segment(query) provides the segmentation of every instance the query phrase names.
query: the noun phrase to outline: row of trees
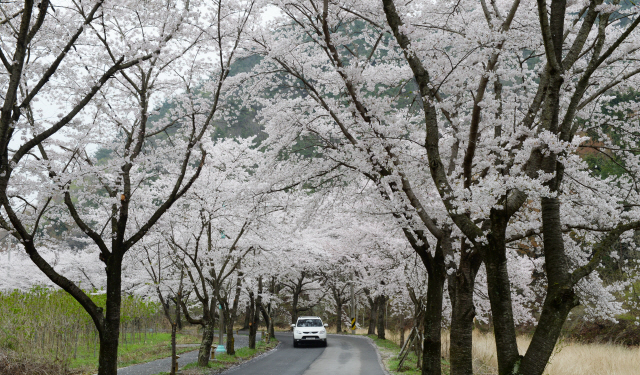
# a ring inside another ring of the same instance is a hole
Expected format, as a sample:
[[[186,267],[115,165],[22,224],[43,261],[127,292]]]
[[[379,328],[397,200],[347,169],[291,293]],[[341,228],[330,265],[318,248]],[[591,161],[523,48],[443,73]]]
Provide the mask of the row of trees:
[[[632,231],[640,227],[636,103],[634,92],[613,103],[614,94],[637,87],[638,11],[632,3],[500,0],[475,2],[367,0],[244,1],[152,0],[145,2],[93,0],[57,4],[44,0],[0,3],[5,18],[0,21],[3,103],[0,113],[0,226],[20,243],[29,259],[50,281],[73,296],[92,318],[100,337],[99,375],[115,374],[123,288],[156,296],[165,307],[176,302],[189,322],[204,326],[199,364],[207,364],[218,310],[230,333],[241,309],[248,305],[252,342],[260,315],[273,332],[273,316],[284,295],[291,296],[291,318],[315,305],[333,309],[339,323],[351,284],[375,312],[391,298],[399,314],[411,315],[424,334],[422,373],[441,374],[441,326],[451,327],[451,374],[471,374],[473,317],[490,317],[495,334],[500,374],[543,374],[569,312],[581,303],[592,316],[614,317],[623,307],[613,295],[632,286],[638,276],[636,259],[626,256],[618,266],[631,277],[604,284],[597,271],[619,255],[613,245],[621,241],[633,250]],[[220,128],[233,125],[247,111],[254,113],[265,129],[261,138],[218,139]],[[617,173],[602,179],[580,155],[588,147],[617,163]],[[537,323],[530,347],[521,355],[516,344],[516,326],[524,322]],[[78,287],[78,280],[106,288],[106,308],[99,307]],[[75,270],[62,269],[46,254],[75,257],[81,251],[89,262]],[[250,70],[231,74],[235,62],[248,57],[259,61]],[[64,239],[75,232],[84,245],[70,253]],[[233,335],[227,335],[228,352],[234,353]]]

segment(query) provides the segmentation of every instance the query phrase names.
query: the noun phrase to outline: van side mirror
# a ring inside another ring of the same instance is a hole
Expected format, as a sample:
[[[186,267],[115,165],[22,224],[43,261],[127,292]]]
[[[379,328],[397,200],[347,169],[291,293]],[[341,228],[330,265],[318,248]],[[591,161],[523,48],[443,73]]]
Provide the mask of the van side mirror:
[[[291,324],[291,327],[294,328],[296,327],[296,324]]]
[[[324,327],[328,327],[328,323],[327,325],[325,322]]]

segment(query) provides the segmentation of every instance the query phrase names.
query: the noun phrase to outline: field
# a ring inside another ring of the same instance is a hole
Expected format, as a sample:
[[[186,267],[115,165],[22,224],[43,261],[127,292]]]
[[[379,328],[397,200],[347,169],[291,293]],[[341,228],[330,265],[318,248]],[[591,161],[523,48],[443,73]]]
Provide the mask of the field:
[[[52,374],[85,374],[96,373],[99,348],[96,331],[88,316],[67,293],[41,288],[35,288],[27,292],[0,293],[0,375],[11,375],[41,372]],[[128,297],[123,300],[122,328],[119,350],[119,367],[170,356],[170,334],[166,332],[168,327],[158,305],[136,297]],[[580,375],[587,374],[610,375],[637,375],[640,367],[640,348],[636,346],[626,346],[602,343],[584,343],[568,340],[560,340],[544,375]],[[494,337],[476,330],[474,334],[474,373],[480,375],[497,374]],[[391,371],[397,370],[400,336],[399,331],[386,330],[387,340],[378,340],[372,335]],[[200,343],[200,337],[195,327],[189,327],[178,336],[179,344]],[[237,358],[220,358],[225,366],[255,355],[255,351],[244,348],[239,350]],[[414,375],[417,359],[413,353],[408,356],[403,374]],[[448,331],[443,333],[443,368],[448,374]],[[520,353],[524,353],[530,341],[529,336],[519,336]],[[104,303],[104,295],[95,290],[91,295],[95,302],[100,305]],[[360,328],[357,334],[366,334],[366,330]],[[181,352],[194,349],[180,348]],[[410,334],[406,331],[405,338]]]
[[[627,347],[620,345],[591,343],[587,344],[571,341],[562,341],[558,344],[544,375],[584,375],[588,374],[609,375],[638,375],[640,367],[640,347]],[[497,374],[497,362],[495,356],[495,344],[493,335],[476,332],[474,336],[474,356],[477,360],[475,374]],[[529,337],[521,336],[518,341],[520,352],[524,353],[530,342]]]
[[[44,288],[35,288],[27,292],[16,291],[8,293],[0,293],[0,374],[18,374],[18,369],[9,370],[8,367],[23,364],[23,372],[27,373],[27,367],[47,369],[48,373],[94,373],[97,368],[99,347],[97,333],[92,321],[76,301],[63,291],[54,291]],[[119,349],[119,367],[125,366],[158,358],[170,356],[170,335],[164,317],[160,312],[158,305],[135,297],[123,297],[120,344]],[[196,329],[192,328],[178,335],[178,344],[200,343],[200,337]],[[104,295],[95,290],[90,296],[99,306],[104,304]]]
[[[620,345],[591,343],[587,344],[573,341],[562,341],[558,344],[544,375],[637,375],[640,368],[640,347],[628,347]],[[474,334],[474,375],[492,375],[497,374],[497,362],[495,354],[495,342],[492,334],[484,334],[476,330]],[[375,335],[370,336],[376,343],[382,354],[388,369],[395,374],[404,374],[411,375],[420,373],[412,368],[401,372],[396,372],[398,362],[396,358],[400,350],[399,344],[400,338],[398,332],[386,331],[387,340],[377,340]],[[448,374],[448,332],[444,331],[443,336],[443,373]],[[526,336],[520,336],[518,341],[520,352],[524,353],[530,342],[530,338]],[[409,366],[415,366],[416,360],[415,355],[410,355],[407,361]],[[365,334],[366,330],[359,330],[358,334]],[[404,337],[408,337],[407,331]]]

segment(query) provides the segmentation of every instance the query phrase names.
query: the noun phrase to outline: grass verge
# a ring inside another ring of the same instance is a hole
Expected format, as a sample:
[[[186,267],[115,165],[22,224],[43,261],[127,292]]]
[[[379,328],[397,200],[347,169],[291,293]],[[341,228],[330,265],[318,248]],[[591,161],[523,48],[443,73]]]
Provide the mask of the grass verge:
[[[256,342],[256,349],[250,349],[247,347],[241,348],[237,350],[235,355],[222,354],[217,354],[215,359],[209,361],[209,367],[198,367],[196,363],[191,363],[180,369],[180,374],[185,375],[205,375],[216,374],[247,361],[276,347],[279,341],[272,339],[269,344],[262,341]],[[156,375],[165,375],[169,372],[163,372]]]
[[[148,337],[145,343],[126,344],[120,343],[118,349],[118,368],[123,367],[167,357],[171,355],[171,333],[159,333]],[[86,348],[78,348],[76,359],[72,359],[69,367],[74,373],[75,371],[85,374],[96,374],[98,366],[98,357],[93,350],[86,350]],[[201,340],[199,336],[187,334],[178,334],[176,340],[177,344],[199,344]],[[193,347],[177,348],[178,355],[198,348]]]
[[[392,374],[415,375],[420,375],[421,371],[417,366],[417,357],[414,352],[410,352],[403,364],[401,371],[398,371],[399,359],[398,357],[400,353],[401,347],[391,340],[382,340],[377,338],[377,335],[366,335],[374,341],[380,353],[384,365],[387,371]],[[443,359],[442,362],[442,371],[444,375],[449,375],[449,362]]]

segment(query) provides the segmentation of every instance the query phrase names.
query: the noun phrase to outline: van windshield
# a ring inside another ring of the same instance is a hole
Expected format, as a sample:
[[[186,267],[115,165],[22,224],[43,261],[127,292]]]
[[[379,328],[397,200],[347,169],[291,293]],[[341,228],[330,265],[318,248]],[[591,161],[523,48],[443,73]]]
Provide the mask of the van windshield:
[[[322,327],[323,325],[321,320],[319,319],[299,319],[297,322],[297,327]]]

